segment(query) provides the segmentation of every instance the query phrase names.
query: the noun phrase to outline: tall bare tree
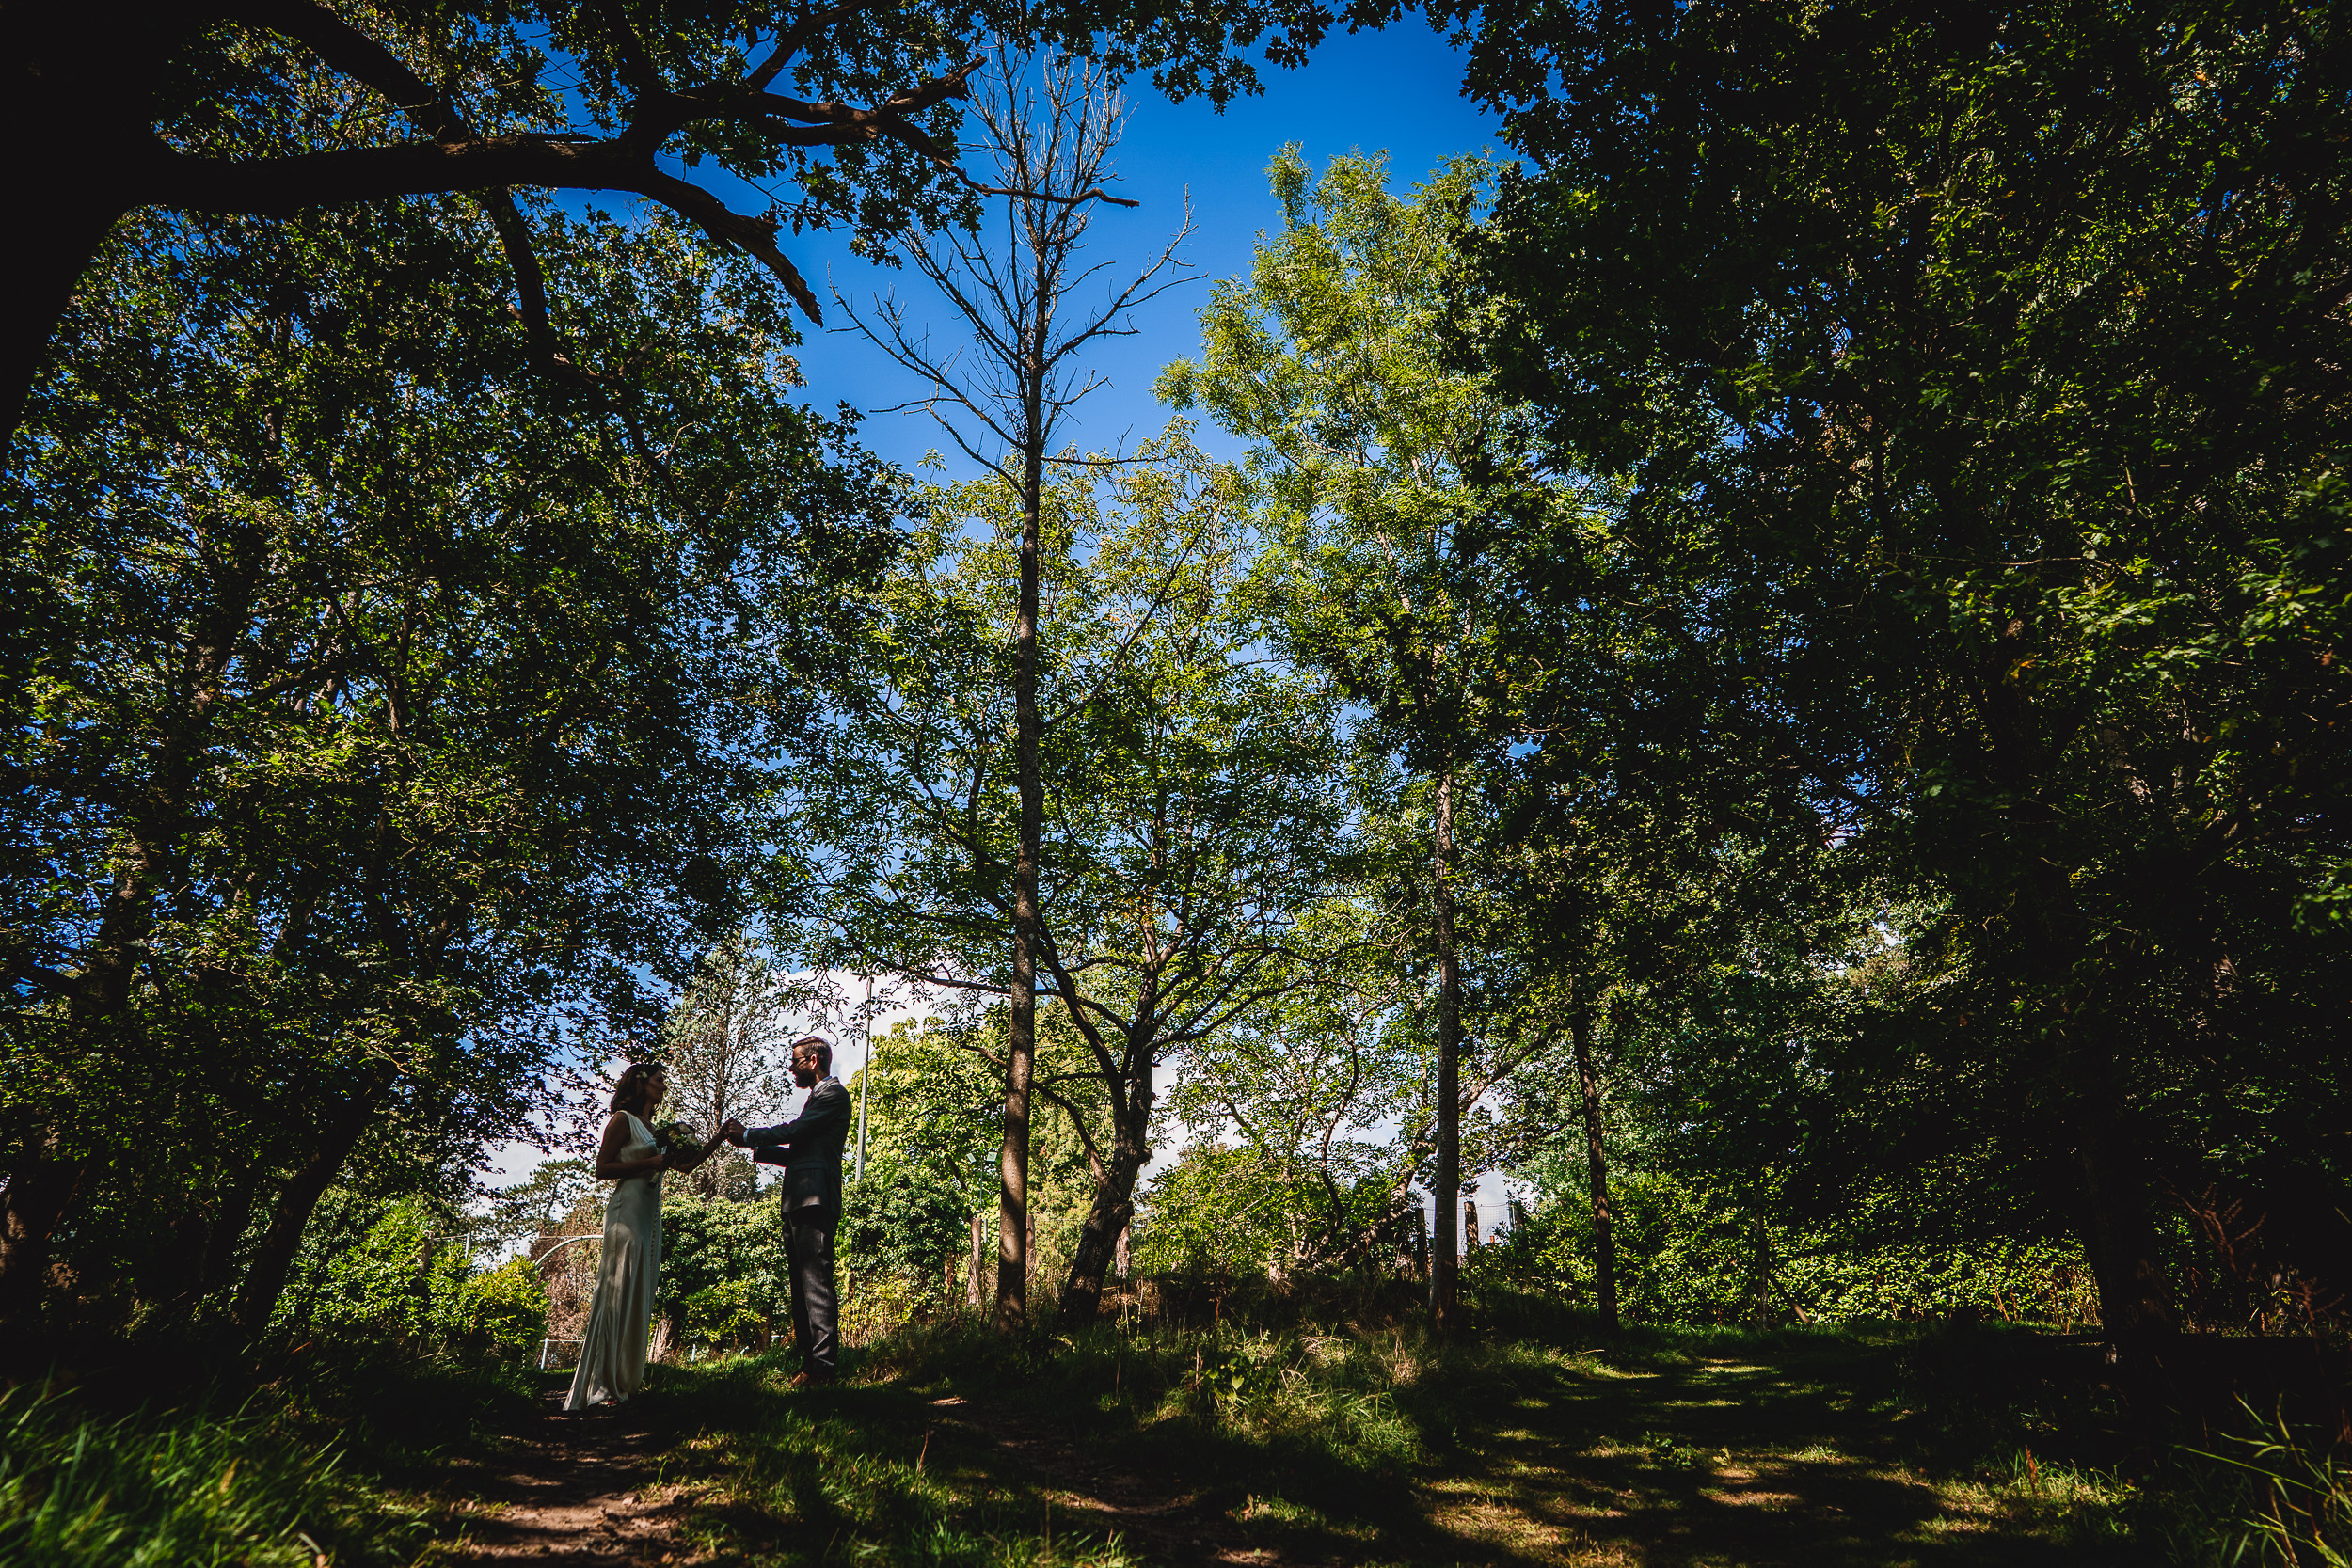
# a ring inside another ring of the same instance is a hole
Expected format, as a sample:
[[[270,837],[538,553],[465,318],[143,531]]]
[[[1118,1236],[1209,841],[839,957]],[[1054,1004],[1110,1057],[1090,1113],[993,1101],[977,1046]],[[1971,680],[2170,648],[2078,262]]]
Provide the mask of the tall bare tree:
[[[999,47],[970,81],[972,107],[998,182],[986,192],[1002,202],[972,231],[902,232],[902,253],[964,321],[970,341],[942,351],[895,295],[863,312],[840,300],[853,324],[901,365],[930,383],[930,392],[907,405],[929,410],[965,455],[1009,488],[1019,503],[1018,598],[1013,633],[1018,839],[1011,874],[1012,937],[1005,1123],[1001,1163],[997,1318],[1001,1327],[1026,1322],[1027,1168],[1041,926],[1039,871],[1043,817],[1039,743],[1044,728],[1038,704],[1041,508],[1052,467],[1083,460],[1061,453],[1072,410],[1104,380],[1083,365],[1080,353],[1098,338],[1130,333],[1129,311],[1179,282],[1177,250],[1190,231],[1189,217],[1153,260],[1082,306],[1075,296],[1111,273],[1111,262],[1087,262],[1082,256],[1097,203],[1136,206],[1104,190],[1126,111],[1115,79],[1104,65],[1058,51]]]
[[[772,1120],[783,1105],[788,1080],[784,1049],[792,1018],[792,1001],[773,965],[750,938],[739,934],[718,944],[704,958],[694,980],[670,1015],[665,1027],[672,1109],[707,1134],[731,1117],[750,1123]],[[723,1150],[687,1178],[686,1185],[708,1196],[742,1187],[749,1173],[741,1157]]]

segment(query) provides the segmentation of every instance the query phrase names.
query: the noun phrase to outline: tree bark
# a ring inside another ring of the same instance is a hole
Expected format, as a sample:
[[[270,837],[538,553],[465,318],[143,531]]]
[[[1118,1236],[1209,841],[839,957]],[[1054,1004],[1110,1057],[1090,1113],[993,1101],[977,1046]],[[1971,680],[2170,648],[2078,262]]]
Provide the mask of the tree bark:
[[[366,1079],[323,1125],[320,1141],[278,1196],[270,1221],[247,1264],[237,1313],[239,1325],[249,1338],[257,1338],[268,1328],[309,1220],[322,1196],[334,1181],[354,1146],[372,1119],[391,1082],[389,1069],[381,1069]]]
[[[2104,1052],[2077,1115],[2075,1162],[2083,1183],[2084,1240],[2100,1292],[2102,1323],[2111,1341],[2125,1354],[2137,1354],[2177,1331],[2178,1322],[2168,1280],[2157,1251],[2157,1239],[2137,1162],[2121,1120]]]
[[[1460,977],[1451,879],[1454,854],[1452,770],[1440,771],[1436,782],[1432,901],[1438,972],[1433,1243],[1430,1280],[1430,1307],[1433,1329],[1442,1337],[1458,1327],[1459,1249],[1454,1206],[1460,1195],[1459,1095]]]
[[[49,1261],[51,1237],[78,1194],[92,1161],[87,1152],[71,1148],[59,1129],[49,1127],[37,1132],[11,1164],[5,1192],[0,1194],[0,1323],[15,1333],[28,1330],[36,1314]]]
[[[1133,1194],[1139,1172],[1148,1156],[1148,1135],[1154,1093],[1148,1050],[1137,1057],[1142,1062],[1140,1081],[1130,1085],[1124,1108],[1114,1108],[1117,1118],[1112,1150],[1079,1236],[1062,1300],[1063,1321],[1081,1326],[1097,1319],[1104,1277],[1122,1252],[1125,1234],[1135,1212]]]
[[[1582,1115],[1587,1146],[1590,1200],[1594,1225],[1597,1293],[1604,1326],[1613,1333],[1620,1326],[1612,1212],[1609,1196],[1598,1086],[1594,1065],[1591,1009],[1580,997],[1572,1006],[1571,1032],[1581,1096]]]
[[[144,153],[157,145],[147,109],[166,60],[198,24],[158,0],[63,5],[12,0],[0,8],[0,131],[20,153],[12,179],[11,299],[0,318],[0,440],[14,436],[59,322],[79,282],[116,222],[139,202],[128,178]]]
[[[1036,988],[1040,917],[1038,887],[1042,810],[1038,699],[1037,638],[1040,597],[1042,450],[1034,437],[1024,451],[1016,644],[1015,714],[1019,836],[1013,871],[1013,971],[1009,1026],[1005,1123],[1000,1157],[999,1271],[996,1296],[997,1327],[1009,1331],[1025,1325],[1028,1257],[1027,1167],[1030,1146],[1030,1098],[1035,1049]],[[1041,430],[1041,356],[1038,355],[1040,376],[1026,378],[1030,432]]]

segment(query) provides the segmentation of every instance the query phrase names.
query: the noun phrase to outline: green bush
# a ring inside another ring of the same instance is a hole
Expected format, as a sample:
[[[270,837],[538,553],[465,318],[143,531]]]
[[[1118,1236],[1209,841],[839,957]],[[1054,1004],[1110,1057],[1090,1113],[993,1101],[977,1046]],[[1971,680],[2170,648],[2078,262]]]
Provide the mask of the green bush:
[[[475,1274],[462,1285],[469,1333],[501,1356],[526,1353],[545,1334],[548,1299],[540,1273],[528,1259],[517,1258],[496,1269]]]
[[[1802,1320],[1816,1323],[1940,1317],[1964,1310],[1978,1315],[2072,1328],[2097,1319],[2091,1279],[2077,1243],[1994,1238],[1971,1245],[1864,1245],[1830,1228],[1796,1226],[1764,1214],[1728,1191],[1669,1175],[1631,1173],[1612,1184],[1621,1312],[1630,1322],[1692,1325]],[[1466,1283],[1473,1290],[1498,1288],[1552,1295],[1568,1306],[1594,1305],[1594,1243],[1589,1210],[1580,1196],[1562,1196],[1544,1205],[1501,1243],[1477,1249],[1466,1262]]]
[[[847,1186],[838,1243],[842,1259],[863,1278],[883,1274],[907,1280],[929,1281],[939,1277],[944,1257],[963,1255],[968,1244],[968,1212],[964,1196],[949,1174],[906,1159],[894,1149],[873,1151],[864,1180]]]
[[[324,1259],[306,1291],[289,1291],[281,1311],[300,1309],[312,1328],[342,1340],[375,1339],[396,1341],[418,1353],[464,1338],[471,1324],[474,1305],[468,1288],[474,1273],[469,1249],[449,1239],[447,1215],[428,1199],[407,1198],[389,1204],[355,1242]]]
[[[685,1307],[689,1343],[711,1349],[756,1349],[769,1318],[759,1302],[756,1282],[745,1276],[714,1284],[685,1299]]]
[[[663,1203],[663,1262],[656,1307],[692,1340],[699,1338],[695,1304],[716,1289],[726,1287],[731,1301],[759,1323],[771,1322],[788,1311],[788,1276],[778,1206],[774,1199],[703,1199],[684,1195],[666,1196]]]

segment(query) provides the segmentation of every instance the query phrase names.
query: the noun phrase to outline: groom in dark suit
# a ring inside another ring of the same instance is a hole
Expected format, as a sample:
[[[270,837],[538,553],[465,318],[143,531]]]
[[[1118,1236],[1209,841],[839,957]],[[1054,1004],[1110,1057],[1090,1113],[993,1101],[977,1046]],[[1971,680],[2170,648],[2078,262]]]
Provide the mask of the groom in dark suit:
[[[842,1157],[852,1117],[849,1093],[831,1071],[832,1047],[823,1037],[811,1036],[795,1043],[791,1058],[794,1081],[811,1091],[798,1117],[771,1127],[749,1129],[730,1120],[725,1129],[731,1143],[751,1148],[756,1162],[783,1166],[782,1209],[788,1251],[795,1338],[804,1365],[790,1382],[793,1387],[832,1381],[836,1371],[836,1303],[834,1262],[834,1237],[842,1208]]]

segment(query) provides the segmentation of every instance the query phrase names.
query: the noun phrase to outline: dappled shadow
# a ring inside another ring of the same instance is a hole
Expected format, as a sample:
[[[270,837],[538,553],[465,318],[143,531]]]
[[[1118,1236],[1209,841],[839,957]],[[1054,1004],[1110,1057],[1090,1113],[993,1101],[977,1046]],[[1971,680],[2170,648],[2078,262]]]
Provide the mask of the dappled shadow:
[[[1607,1358],[1509,1347],[1438,1356],[1382,1400],[1413,1440],[1378,1449],[1301,1426],[1225,1421],[1182,1389],[1122,1404],[1115,1358],[1098,1367],[1080,1353],[992,1362],[985,1343],[950,1374],[793,1393],[781,1390],[772,1363],[678,1375],[649,1404],[675,1432],[661,1463],[668,1478],[697,1487],[690,1538],[716,1560],[783,1565],[862,1554],[878,1561],[1072,1560],[1073,1537],[1124,1540],[1112,1556],[1168,1564],[1619,1564],[1651,1568],[1955,1568],[2096,1562],[2097,1553],[2053,1540],[2052,1515],[2021,1507],[2016,1487],[1933,1457],[1950,1402],[1897,1374],[1905,1347],[1829,1335],[1713,1344],[1622,1345]],[[1904,1409],[1905,1392],[1934,1402],[1934,1418]]]
[[[1455,1450],[1425,1483],[1429,1523],[1467,1560],[1758,1568],[1888,1568],[1892,1565],[2082,1563],[2083,1552],[2044,1540],[2030,1518],[1998,1510],[1981,1488],[1935,1484],[1916,1466],[1903,1430],[1912,1414],[1871,1396],[1871,1370],[1852,1354],[1827,1349],[1761,1361],[1714,1357],[1619,1370],[1595,1363],[1520,1394],[1508,1410],[1461,1427]]]

